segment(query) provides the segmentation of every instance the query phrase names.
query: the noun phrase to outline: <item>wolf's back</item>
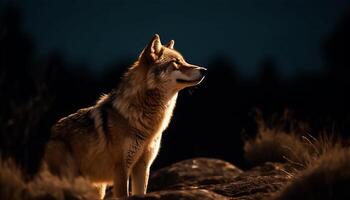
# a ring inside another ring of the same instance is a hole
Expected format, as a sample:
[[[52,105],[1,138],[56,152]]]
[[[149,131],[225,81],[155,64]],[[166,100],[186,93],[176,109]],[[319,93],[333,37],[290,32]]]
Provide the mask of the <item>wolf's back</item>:
[[[89,107],[89,108],[80,109],[75,113],[61,119],[52,127],[52,133],[51,138],[62,137],[69,137],[73,134],[85,135],[94,132],[94,121],[91,116],[92,111],[93,107]]]

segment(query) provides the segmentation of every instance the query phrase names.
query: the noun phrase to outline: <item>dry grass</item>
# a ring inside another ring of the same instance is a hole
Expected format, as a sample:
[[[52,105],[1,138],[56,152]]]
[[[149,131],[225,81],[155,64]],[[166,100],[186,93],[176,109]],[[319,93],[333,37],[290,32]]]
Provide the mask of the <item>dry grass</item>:
[[[291,119],[287,111],[284,116],[279,121],[273,120],[270,124],[263,119],[259,112],[257,116],[258,132],[255,138],[246,140],[244,145],[245,157],[251,164],[257,165],[266,162],[289,162],[300,168],[304,168],[315,161],[321,156],[327,153],[328,151],[341,148],[340,139],[332,135],[322,134],[316,138],[308,133],[309,127],[305,124]]]
[[[18,167],[11,161],[0,161],[0,199],[13,200],[37,200],[41,199],[60,200],[80,200],[84,199],[89,200],[98,199],[97,192],[88,181],[82,178],[74,178],[70,179],[60,178],[51,174],[46,170],[41,171],[33,180],[27,181],[25,179]]]
[[[26,185],[23,180],[22,175],[20,171],[11,160],[6,162],[0,162],[0,199],[17,200],[22,200],[23,198],[23,193],[26,187]]]
[[[296,199],[319,200],[333,200],[350,199],[350,193],[347,191],[350,184],[350,149],[346,148],[336,148],[328,151],[322,155],[305,169],[298,174],[293,181],[289,184],[280,192],[275,195],[272,199],[275,200],[292,200]]]
[[[254,164],[260,164],[266,162],[287,162],[293,165],[294,169],[290,174],[292,178],[291,182],[273,196],[268,200],[292,200],[296,199],[307,200],[333,200],[350,199],[350,193],[347,191],[350,184],[350,148],[341,144],[341,139],[333,135],[323,133],[316,137],[310,136],[307,126],[298,122],[288,122],[288,117],[278,121],[274,121],[270,124],[262,119],[261,114],[258,113],[257,121],[258,125],[258,133],[255,138],[245,141],[244,149],[246,159]]]

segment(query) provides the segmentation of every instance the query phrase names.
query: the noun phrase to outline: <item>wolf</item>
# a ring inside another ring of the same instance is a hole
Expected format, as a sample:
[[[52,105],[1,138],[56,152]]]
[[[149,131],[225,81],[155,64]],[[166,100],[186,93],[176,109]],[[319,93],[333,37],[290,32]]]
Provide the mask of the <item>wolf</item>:
[[[159,35],[155,34],[151,41],[143,50],[136,61],[127,71],[121,79],[120,85],[108,94],[104,95],[91,107],[80,109],[75,113],[61,119],[53,126],[50,138],[45,150],[43,162],[52,173],[62,176],[83,176],[90,180],[97,188],[100,198],[104,198],[106,186],[113,185],[113,196],[119,198],[129,197],[129,179],[131,179],[131,195],[142,195],[146,193],[150,168],[159,151],[162,134],[170,122],[179,91],[187,87],[198,85],[205,77],[206,69],[186,62],[183,56],[174,49],[174,39],[162,46]]]

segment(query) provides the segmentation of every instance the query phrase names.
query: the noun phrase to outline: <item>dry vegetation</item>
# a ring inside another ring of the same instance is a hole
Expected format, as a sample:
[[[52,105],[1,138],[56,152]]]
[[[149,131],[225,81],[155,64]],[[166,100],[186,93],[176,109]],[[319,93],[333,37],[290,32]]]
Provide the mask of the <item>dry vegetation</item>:
[[[350,199],[350,195],[347,191],[350,181],[350,150],[347,146],[343,145],[344,141],[334,135],[322,133],[315,137],[309,134],[308,126],[302,123],[291,120],[287,112],[279,121],[266,122],[258,112],[257,118],[258,128],[258,132],[255,138],[245,141],[244,149],[246,159],[255,165],[267,162],[284,162],[292,165],[294,167],[287,173],[292,176],[292,181],[272,197],[273,200],[289,200],[296,199],[319,200],[326,199],[331,200],[338,199]]]
[[[96,192],[88,181],[82,178],[74,178],[68,179],[64,178],[60,178],[51,174],[46,170],[41,171],[33,180],[29,180],[24,176],[19,168],[11,161],[0,161],[0,195],[1,199],[12,200],[42,200],[46,199],[55,200],[90,200],[97,199],[97,194]]]
[[[263,119],[261,113],[257,114],[258,133],[255,138],[246,140],[244,144],[245,157],[247,161],[255,165],[267,162],[289,162],[293,164],[297,167],[304,168],[311,164],[321,156],[333,150],[342,148],[341,140],[334,135],[330,134],[322,133],[316,138],[310,134],[310,127],[306,124],[292,119],[288,111],[285,111],[284,115],[268,122]]]
[[[347,191],[350,184],[350,150],[346,148],[336,148],[331,150],[330,150],[323,154],[308,165],[306,169],[295,175],[294,180],[281,191],[272,198],[274,200],[292,200],[296,199],[319,200],[333,200],[350,199],[350,193]]]

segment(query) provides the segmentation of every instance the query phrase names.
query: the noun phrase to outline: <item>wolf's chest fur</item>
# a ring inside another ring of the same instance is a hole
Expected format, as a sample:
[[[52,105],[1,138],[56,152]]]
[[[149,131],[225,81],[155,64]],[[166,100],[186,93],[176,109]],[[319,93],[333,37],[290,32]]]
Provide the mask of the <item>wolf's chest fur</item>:
[[[117,158],[117,160],[123,159],[129,169],[138,159],[143,153],[148,152],[153,157],[155,157],[158,151],[162,133],[169,124],[176,101],[177,97],[177,93],[171,96],[165,96],[164,94],[160,94],[161,91],[147,91],[142,94],[133,95],[121,93],[111,94],[101,98],[101,100],[97,103],[91,116],[94,119],[96,132],[98,136],[98,143],[113,152],[116,151],[122,151],[123,158]]]
[[[168,125],[171,119],[177,96],[176,94],[168,100],[163,105],[157,104],[155,101],[153,107],[150,102],[144,104],[148,107],[143,107],[135,108],[135,113],[128,113],[126,117],[131,127],[129,134],[128,140],[125,144],[124,149],[126,157],[126,163],[127,167],[131,167],[138,159],[143,153],[147,152],[152,158],[148,158],[153,160],[158,152],[160,144],[162,133]]]

